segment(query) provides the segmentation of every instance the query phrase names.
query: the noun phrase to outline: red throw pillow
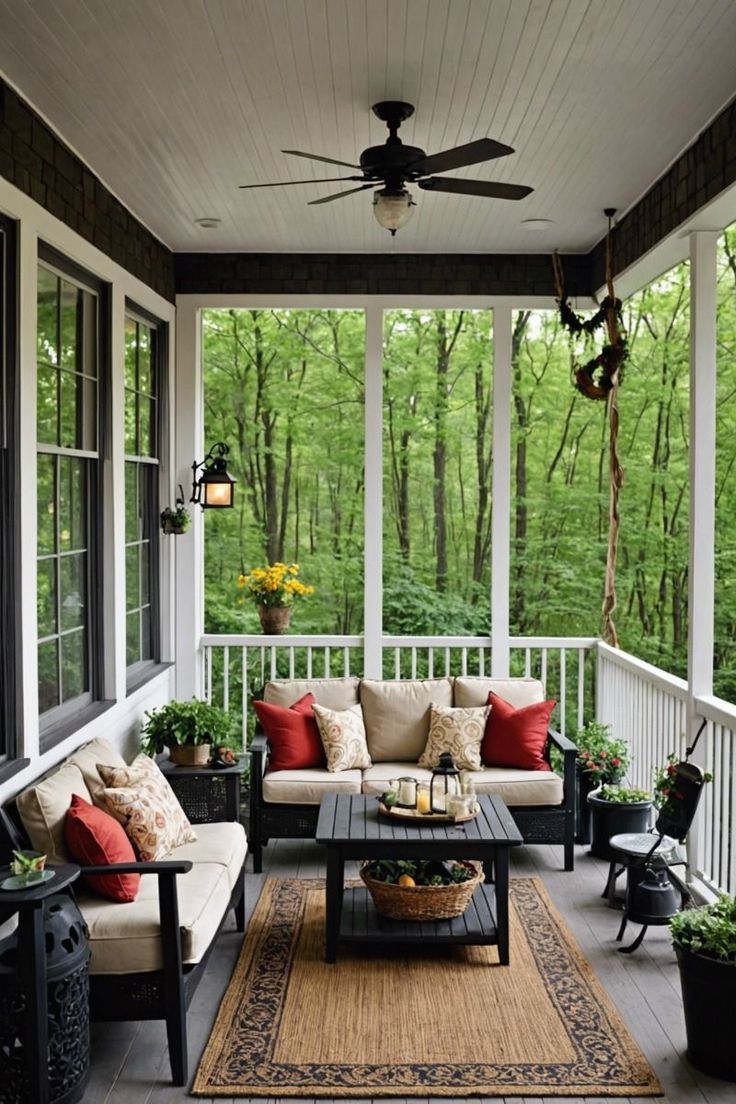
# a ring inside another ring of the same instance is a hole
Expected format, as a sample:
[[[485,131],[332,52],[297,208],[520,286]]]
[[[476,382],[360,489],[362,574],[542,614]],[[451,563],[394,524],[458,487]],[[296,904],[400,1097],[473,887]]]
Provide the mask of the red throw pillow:
[[[109,863],[125,863],[137,861],[132,845],[121,824],[104,811],[74,794],[64,825],[66,844],[72,859],[81,865],[97,865]],[[102,896],[116,902],[132,902],[136,897],[140,883],[141,875],[137,873],[86,876],[85,880],[89,887]]]
[[[545,771],[552,770],[543,755],[546,744],[549,720],[556,701],[552,700],[536,703],[517,709],[491,690],[488,696],[488,703],[491,709],[481,747],[482,762],[488,766]]]
[[[269,744],[269,771],[317,768],[326,766],[326,756],[316,720],[311,709],[315,700],[313,694],[308,693],[287,708],[262,701],[254,701],[253,705]]]

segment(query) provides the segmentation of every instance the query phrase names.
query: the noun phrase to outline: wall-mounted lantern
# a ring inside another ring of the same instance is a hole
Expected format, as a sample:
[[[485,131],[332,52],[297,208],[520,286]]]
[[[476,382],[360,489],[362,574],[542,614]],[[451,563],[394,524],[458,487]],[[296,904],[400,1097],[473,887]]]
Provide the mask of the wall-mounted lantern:
[[[192,493],[190,501],[198,504],[203,508],[232,508],[234,504],[234,488],[236,480],[230,476],[227,470],[225,458],[230,449],[225,443],[219,442],[213,446],[202,462],[192,464]],[[199,469],[202,469],[199,479],[197,475]]]

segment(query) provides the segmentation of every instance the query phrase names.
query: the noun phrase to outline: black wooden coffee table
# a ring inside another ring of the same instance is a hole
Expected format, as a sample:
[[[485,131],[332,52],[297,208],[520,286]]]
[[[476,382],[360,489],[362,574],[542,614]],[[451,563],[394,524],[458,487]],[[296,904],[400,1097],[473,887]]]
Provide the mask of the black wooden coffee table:
[[[460,824],[405,823],[380,813],[376,796],[331,793],[322,798],[315,839],[326,847],[326,962],[335,963],[339,939],[352,942],[497,944],[500,964],[509,964],[508,895],[509,848],[524,841],[502,798],[496,795],[479,796],[480,811],[476,819]],[[448,920],[416,923],[391,920],[378,915],[366,888],[344,888],[344,861],[379,859],[473,859],[483,861],[486,881],[477,887],[472,900],[463,916]]]

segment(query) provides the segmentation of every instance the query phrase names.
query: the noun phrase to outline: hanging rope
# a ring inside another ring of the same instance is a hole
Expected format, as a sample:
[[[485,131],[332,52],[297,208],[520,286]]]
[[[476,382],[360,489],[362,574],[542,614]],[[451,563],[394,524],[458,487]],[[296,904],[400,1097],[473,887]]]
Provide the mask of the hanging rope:
[[[584,364],[574,368],[573,377],[575,387],[590,400],[606,401],[609,427],[609,529],[602,612],[602,634],[605,641],[618,648],[618,640],[613,615],[616,605],[616,575],[619,523],[619,493],[624,481],[624,472],[619,460],[618,451],[619,418],[618,405],[618,391],[622,378],[622,367],[628,356],[626,336],[622,326],[621,303],[614,295],[612,264],[612,220],[616,210],[608,208],[605,212],[608,219],[608,229],[606,239],[606,274],[607,294],[596,313],[588,319],[581,318],[570,307],[565,291],[564,276],[561,260],[556,251],[552,258],[556,292],[561,323],[572,336],[584,335],[591,336],[605,323],[607,340],[599,353]]]

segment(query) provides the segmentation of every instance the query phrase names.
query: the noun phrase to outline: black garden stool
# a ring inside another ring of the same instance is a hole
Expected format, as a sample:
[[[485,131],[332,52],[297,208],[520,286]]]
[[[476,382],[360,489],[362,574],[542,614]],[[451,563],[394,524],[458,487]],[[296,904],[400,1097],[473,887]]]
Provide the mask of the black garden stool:
[[[89,989],[88,966],[89,952],[84,921],[72,897],[62,892],[32,902],[34,895],[42,894],[45,887],[26,891],[29,901],[20,905],[20,927],[0,943],[0,1099],[31,1104],[70,1104],[82,1099],[89,1076]],[[57,868],[57,885],[78,876],[79,868],[69,865]],[[39,923],[25,923],[34,904]],[[32,950],[27,937],[31,927],[35,929]],[[18,900],[22,896],[19,892],[11,895]]]

